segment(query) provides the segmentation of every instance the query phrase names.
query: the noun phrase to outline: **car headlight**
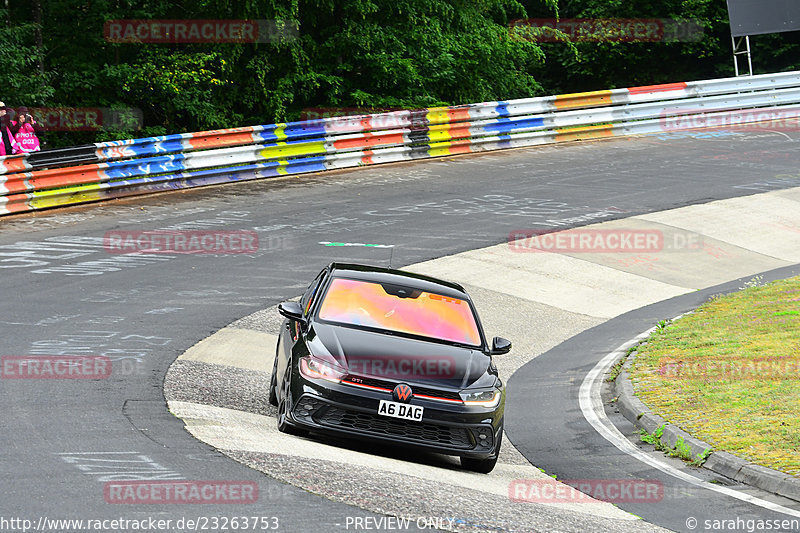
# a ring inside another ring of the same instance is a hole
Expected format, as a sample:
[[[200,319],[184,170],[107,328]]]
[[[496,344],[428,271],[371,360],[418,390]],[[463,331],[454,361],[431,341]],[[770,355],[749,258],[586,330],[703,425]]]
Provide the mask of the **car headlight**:
[[[482,391],[470,392],[464,391],[460,393],[463,402],[467,405],[475,405],[492,408],[497,406],[500,401],[502,393],[500,390],[488,390]]]
[[[348,374],[341,368],[312,357],[304,357],[299,360],[300,371],[303,376],[308,379],[322,379],[336,383],[340,383]]]

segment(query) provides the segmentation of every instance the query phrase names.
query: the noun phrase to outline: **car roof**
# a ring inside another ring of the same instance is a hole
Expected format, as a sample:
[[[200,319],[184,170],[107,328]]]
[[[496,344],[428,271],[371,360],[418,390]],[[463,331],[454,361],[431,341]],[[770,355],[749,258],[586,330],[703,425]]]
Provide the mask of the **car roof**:
[[[432,293],[467,300],[471,300],[462,285],[432,277],[414,273],[361,264],[347,263],[330,263],[332,276],[381,283],[388,283],[402,285]]]

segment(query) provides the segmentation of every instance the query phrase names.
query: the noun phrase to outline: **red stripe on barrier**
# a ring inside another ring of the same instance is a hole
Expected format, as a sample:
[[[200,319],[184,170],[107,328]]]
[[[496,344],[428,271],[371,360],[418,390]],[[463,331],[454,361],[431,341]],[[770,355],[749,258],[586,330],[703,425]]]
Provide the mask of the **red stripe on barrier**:
[[[460,154],[464,154],[471,153],[472,151],[470,142],[466,142],[462,143],[454,143],[449,147],[449,151],[451,155]]]
[[[98,164],[79,167],[59,169],[51,169],[33,172],[28,174],[28,182],[36,190],[40,190],[52,188],[87,184],[99,182],[105,180],[104,169],[99,168]]]
[[[460,125],[449,130],[451,139],[460,138],[467,138],[472,137],[472,133],[471,133],[469,125]]]
[[[635,88],[628,88],[628,92],[631,94],[639,94],[674,91],[686,89],[688,83],[682,82],[676,83],[634,87]]]
[[[6,194],[21,193],[27,191],[28,187],[24,180],[30,177],[30,173],[26,173],[24,174],[17,174],[9,176],[5,182],[1,185],[8,191]]]
[[[446,146],[437,147],[436,145],[430,147],[429,151],[432,156],[436,157],[448,155],[464,154],[473,152],[472,147],[473,143],[473,139],[460,139],[445,143]]]
[[[18,213],[32,210],[28,203],[28,196],[24,194],[18,194],[16,195],[12,195],[6,196],[7,202],[4,204],[0,204],[0,208],[10,213]]]
[[[25,157],[10,157],[0,162],[0,168],[4,168],[6,170],[1,174],[10,174],[26,170],[31,167],[27,163]]]
[[[403,133],[389,134],[379,134],[365,133],[363,137],[357,138],[334,141],[333,144],[336,149],[363,148],[394,144],[403,144],[404,138]]]
[[[450,122],[458,122],[469,121],[470,119],[469,109],[461,108],[454,108],[448,110],[448,116]]]
[[[217,148],[235,145],[253,144],[253,128],[242,128],[240,131],[222,130],[207,132],[203,135],[190,138],[185,141],[194,149]]]

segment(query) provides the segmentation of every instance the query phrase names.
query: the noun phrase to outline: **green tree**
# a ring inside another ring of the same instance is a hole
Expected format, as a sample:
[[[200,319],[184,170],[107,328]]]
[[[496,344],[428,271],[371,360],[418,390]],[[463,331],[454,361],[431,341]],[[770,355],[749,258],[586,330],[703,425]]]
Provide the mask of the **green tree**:
[[[187,4],[146,0],[49,0],[42,5],[44,66],[54,90],[42,96],[51,106],[138,108],[143,112],[145,128],[138,131],[53,134],[56,145],[103,139],[191,131],[298,119],[303,109],[311,107],[355,107],[371,109],[418,107],[530,96],[544,92],[532,72],[545,58],[537,43],[508,39],[508,21],[526,15],[518,0],[276,0],[225,2],[221,0],[203,0]],[[123,19],[239,19],[274,20],[299,30],[267,43],[110,43],[102,33],[106,21]],[[33,15],[23,0],[11,0],[14,22],[24,28]],[[555,0],[538,0],[555,10]],[[19,96],[33,93],[22,87]]]
[[[43,51],[35,46],[35,34],[36,26],[31,22],[16,24],[11,23],[9,10],[0,9],[0,41],[0,58],[2,58],[2,68],[0,68],[0,99],[10,106],[14,107],[22,105],[42,105],[52,97],[55,92],[50,83],[51,76],[47,73],[40,73],[37,66],[39,61],[43,61],[44,57]]]
[[[681,40],[673,42],[578,42],[571,46],[560,43],[541,43],[547,57],[546,64],[531,71],[548,91],[562,93],[734,76],[729,20],[726,3],[721,0],[640,0],[633,2],[618,0],[560,0],[559,9],[562,18],[612,18],[669,19],[686,22],[696,22],[703,31],[700,40]],[[763,73],[797,69],[800,58],[800,49],[797,44],[799,31],[788,34],[777,34],[753,38],[755,73]],[[523,0],[531,17],[548,17],[536,1]]]
[[[727,76],[733,74],[726,6],[722,0],[552,0],[225,0],[200,0],[188,3],[154,0],[34,0],[8,0],[9,9],[0,14],[0,51],[4,67],[0,73],[0,97],[11,106],[31,105],[141,109],[145,127],[95,132],[51,132],[51,145],[67,145],[110,139],[212,129],[299,119],[303,109],[317,107],[353,107],[362,109],[415,108]],[[522,38],[509,28],[512,21],[528,17],[553,18],[664,18],[697,20],[704,30],[703,38],[696,42],[640,43],[541,43]],[[271,41],[254,43],[111,43],[103,33],[105,22],[126,19],[231,19],[276,20],[290,30]],[[754,63],[758,73],[799,68],[798,33],[754,37]],[[41,47],[37,43],[37,29],[41,35]]]

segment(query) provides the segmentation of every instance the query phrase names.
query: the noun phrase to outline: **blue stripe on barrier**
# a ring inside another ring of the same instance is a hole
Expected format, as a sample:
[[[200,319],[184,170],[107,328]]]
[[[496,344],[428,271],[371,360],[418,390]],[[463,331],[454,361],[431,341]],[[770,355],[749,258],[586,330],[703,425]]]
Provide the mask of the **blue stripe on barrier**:
[[[263,130],[254,134],[254,139],[257,143],[257,141],[274,141],[279,140],[279,137],[275,134],[273,130]]]
[[[230,167],[192,171],[187,171],[183,169],[177,169],[183,171],[170,174],[151,176],[147,175],[140,177],[125,176],[109,181],[105,185],[111,188],[144,184],[166,182],[177,179],[190,181],[212,176],[228,176],[228,178],[219,178],[219,183],[230,181],[239,181],[243,180],[235,177],[240,173],[253,172],[262,177],[270,177],[284,175],[278,169],[283,168],[289,173],[322,171],[326,170],[324,164],[326,156],[315,156],[291,161],[289,165],[282,165],[276,161]],[[130,177],[133,179],[124,179]]]
[[[186,158],[186,154],[179,153],[171,155],[128,161],[115,161],[107,163],[107,168],[104,169],[105,174],[111,179],[124,178],[154,173],[174,172],[186,169],[183,162]]]
[[[284,132],[288,137],[299,136],[301,135],[305,137],[312,136],[324,136],[326,133],[325,123],[321,120],[313,120],[309,121],[303,121],[287,123],[284,128]]]
[[[535,118],[518,120],[514,120],[507,118],[498,118],[496,122],[484,125],[483,127],[485,131],[506,132],[514,131],[515,130],[540,128],[544,126],[544,120],[541,118]]]
[[[510,116],[508,109],[509,102],[505,101],[497,101],[496,111],[500,117],[506,117]]]

